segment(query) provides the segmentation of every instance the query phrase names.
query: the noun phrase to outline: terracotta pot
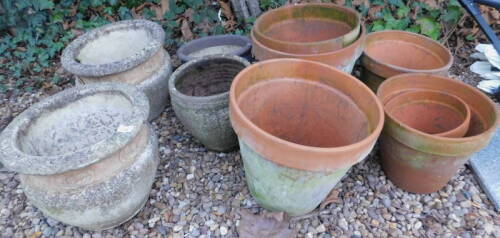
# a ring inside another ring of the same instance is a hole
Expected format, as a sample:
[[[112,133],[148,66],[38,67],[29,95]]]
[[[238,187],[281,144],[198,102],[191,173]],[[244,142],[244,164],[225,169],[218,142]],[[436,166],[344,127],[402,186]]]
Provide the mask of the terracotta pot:
[[[360,14],[352,9],[333,4],[321,3],[308,3],[304,4],[287,5],[264,13],[256,20],[252,29],[255,39],[267,47],[279,51],[295,54],[315,54],[329,52],[341,49],[347,46],[357,39],[361,28],[360,24],[361,18]]]
[[[419,34],[403,31],[390,30],[370,33],[366,37],[364,52],[361,58],[363,69],[361,79],[375,92],[384,79],[403,73],[424,73],[448,76],[448,71],[453,62],[453,57],[448,49],[438,42]]]
[[[390,180],[398,186],[408,191],[416,193],[432,193],[442,188],[455,174],[460,167],[467,161],[471,154],[480,150],[488,144],[498,125],[498,113],[495,105],[489,98],[473,87],[459,81],[440,76],[424,74],[403,74],[386,79],[380,86],[376,95],[385,103],[400,94],[412,90],[434,90],[453,95],[464,101],[470,107],[471,115],[469,128],[465,136],[461,138],[448,138],[410,130],[400,124],[386,111],[386,121],[381,139],[381,161],[383,169]]]
[[[231,83],[236,75],[250,63],[241,57],[230,55],[213,55],[199,58],[190,61],[180,67],[173,73],[169,83],[169,89],[171,97],[171,103],[176,115],[189,132],[197,139],[209,149],[219,151],[227,151],[232,149],[237,146],[237,139],[231,126],[229,118],[228,105],[229,90]]]
[[[165,33],[159,24],[144,20],[127,20],[112,23],[90,31],[77,38],[66,47],[62,54],[61,59],[62,66],[69,72],[77,76],[76,85],[104,82],[120,82],[135,85],[145,93],[149,100],[151,107],[149,119],[151,120],[159,116],[168,103],[168,78],[172,71],[170,55],[163,48],[163,43],[165,39]]]
[[[223,54],[230,55],[234,55],[246,58],[247,60],[251,60],[250,50],[251,46],[251,42],[249,38],[245,36],[231,35],[218,35],[214,36],[210,36],[204,37],[194,40],[182,45],[178,50],[177,54],[183,63],[194,59],[199,58],[210,55]]]
[[[347,73],[351,73],[355,63],[358,58],[361,54],[363,50],[365,37],[365,29],[366,28],[362,27],[361,31],[356,41],[344,48],[324,53],[314,54],[293,54],[275,50],[265,46],[260,42],[256,39],[253,32],[251,32],[252,46],[252,52],[256,59],[261,60],[265,60],[277,58],[297,58],[307,60],[315,61],[327,64],[335,67],[338,69]]]
[[[413,130],[444,137],[462,137],[466,134],[469,127],[470,119],[470,109],[464,101],[457,97],[443,92],[428,90],[413,90],[395,96],[384,105],[385,110],[395,121],[408,130]]]
[[[352,165],[357,163],[368,155],[381,131],[384,119],[382,106],[370,89],[355,78],[330,66],[315,62],[297,59],[276,59],[253,64],[238,74],[232,84],[230,94],[230,113],[232,125],[238,137],[248,185],[252,194],[259,204],[270,210],[284,211],[294,216],[304,214],[314,209],[326,196]]]
[[[47,216],[65,223],[91,230],[101,230],[116,226],[126,221],[135,215],[147,201],[159,161],[156,135],[147,122],[149,106],[147,97],[135,87],[117,83],[101,83],[68,89],[45,99],[32,106],[17,117],[5,128],[0,137],[0,159],[8,169],[20,173],[21,184],[28,199]]]

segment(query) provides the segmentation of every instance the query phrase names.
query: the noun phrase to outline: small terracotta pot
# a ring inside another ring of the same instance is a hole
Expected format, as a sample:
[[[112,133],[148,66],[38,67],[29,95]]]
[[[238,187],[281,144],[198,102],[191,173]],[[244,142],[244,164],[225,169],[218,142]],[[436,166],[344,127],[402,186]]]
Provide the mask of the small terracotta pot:
[[[455,96],[437,91],[425,90],[413,90],[397,95],[387,102],[384,106],[385,111],[399,124],[409,130],[413,130],[444,137],[463,137],[466,133],[469,127],[470,119],[470,109],[464,101]]]
[[[363,69],[361,79],[375,92],[384,79],[403,73],[424,73],[448,76],[448,71],[453,62],[453,57],[448,49],[438,42],[419,34],[403,31],[390,30],[370,33],[366,37],[364,52],[361,58]]]
[[[321,202],[352,165],[357,163],[366,157],[373,147],[382,128],[384,119],[382,106],[370,89],[357,79],[330,66],[315,62],[297,59],[276,59],[262,62],[249,66],[238,74],[233,82],[230,92],[230,110],[231,122],[239,140],[248,185],[251,192],[259,204],[270,210],[284,211],[292,215],[300,215],[311,211]]]
[[[378,97],[385,103],[398,95],[411,90],[433,90],[453,95],[464,101],[470,107],[471,115],[469,128],[465,136],[461,138],[448,138],[410,130],[399,123],[386,111],[386,121],[381,139],[381,161],[383,169],[390,180],[398,186],[408,191],[416,193],[432,193],[442,188],[455,174],[460,167],[467,161],[471,154],[480,150],[488,144],[495,131],[499,121],[496,106],[489,98],[476,89],[462,82],[437,75],[421,74],[402,74],[386,80],[381,84],[377,92]]]
[[[252,30],[256,39],[265,46],[275,50],[296,54],[312,54],[323,53],[341,49],[355,41],[359,34],[361,17],[359,13],[352,9],[333,4],[321,3],[310,3],[306,4],[287,5],[267,12],[263,14],[256,20]]]
[[[217,35],[213,36],[204,37],[194,40],[182,45],[178,50],[177,54],[183,63],[194,59],[199,58],[210,55],[220,54],[233,55],[243,57],[250,61],[251,59],[250,50],[251,46],[251,42],[249,38],[244,36],[232,35]]]
[[[257,60],[265,60],[277,58],[294,58],[315,61],[327,64],[347,73],[351,73],[355,63],[363,51],[365,36],[365,29],[363,26],[357,40],[345,48],[324,53],[314,54],[292,54],[272,49],[264,45],[256,39],[253,32],[251,32],[252,46],[252,52]]]

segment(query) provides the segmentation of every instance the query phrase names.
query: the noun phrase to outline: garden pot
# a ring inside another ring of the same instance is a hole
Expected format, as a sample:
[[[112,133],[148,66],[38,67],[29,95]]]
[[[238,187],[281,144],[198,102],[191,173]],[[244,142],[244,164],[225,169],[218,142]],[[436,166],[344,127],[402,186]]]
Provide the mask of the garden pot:
[[[363,67],[361,78],[374,92],[385,79],[399,74],[408,73],[424,73],[448,76],[448,71],[453,62],[453,57],[448,49],[438,42],[419,34],[403,31],[390,30],[386,31],[374,32],[366,35],[365,47],[361,60]]]
[[[413,90],[395,96],[384,105],[385,109],[397,123],[409,130],[413,130],[444,137],[462,137],[466,134],[469,127],[470,119],[470,109],[464,101],[453,95],[437,91],[427,90]]]
[[[296,59],[274,59],[254,64],[238,74],[233,82],[230,92],[230,116],[233,127],[238,137],[248,186],[251,193],[260,205],[267,209],[286,212],[293,216],[301,215],[310,212],[323,200],[351,166],[364,159],[371,151],[382,129],[384,118],[382,106],[370,89],[357,79],[330,66],[312,61]]]
[[[315,54],[329,52],[341,49],[349,45],[357,39],[360,32],[361,24],[360,25],[361,17],[359,13],[352,9],[333,4],[325,3],[310,3],[304,4],[287,5],[264,13],[256,20],[252,29],[255,39],[265,46],[278,51],[295,54]]]
[[[227,151],[232,149],[237,146],[237,139],[232,127],[229,119],[228,104],[229,90],[231,83],[236,75],[243,69],[249,65],[249,62],[240,57],[232,55],[213,55],[191,60],[180,67],[173,73],[169,83],[169,88],[172,106],[177,117],[188,131],[197,139],[209,149],[219,151]]]
[[[153,22],[145,20],[128,20],[112,23],[90,31],[79,37],[66,47],[61,56],[62,67],[77,76],[76,85],[100,82],[120,82],[135,85],[147,95],[151,106],[151,110],[149,118],[151,120],[159,116],[168,102],[168,78],[172,71],[170,56],[162,47],[165,38],[165,34],[161,26]]]
[[[353,43],[341,49],[324,53],[312,54],[292,54],[272,49],[264,45],[256,39],[253,32],[251,32],[252,46],[252,52],[256,59],[260,61],[277,58],[295,58],[320,62],[333,66],[342,71],[347,73],[351,73],[356,61],[362,53],[364,45],[365,35],[365,28],[362,26],[359,36]]]
[[[149,105],[147,97],[135,87],[119,83],[100,83],[68,89],[47,98],[32,106],[17,117],[5,128],[0,137],[0,159],[8,169],[20,173],[21,186],[30,202],[48,216],[64,223],[91,230],[100,230],[117,226],[134,216],[143,206],[148,198],[159,161],[156,135],[147,122],[149,111]]]
[[[183,45],[178,49],[177,54],[183,63],[191,60],[204,57],[204,56],[220,54],[233,55],[243,57],[250,61],[253,60],[250,53],[251,43],[248,37],[235,35],[217,35],[215,36],[209,36],[200,38],[189,42]]]
[[[381,161],[383,170],[391,181],[397,186],[414,193],[432,193],[442,188],[456,173],[472,154],[482,149],[488,144],[498,125],[498,114],[495,104],[486,96],[476,89],[462,82],[441,76],[415,73],[398,75],[384,81],[378,89],[377,94],[384,104],[399,94],[412,90],[433,90],[456,96],[465,102],[470,107],[471,115],[469,129],[463,138],[450,138],[433,135],[412,130],[400,124],[386,111],[386,121],[381,139]]]

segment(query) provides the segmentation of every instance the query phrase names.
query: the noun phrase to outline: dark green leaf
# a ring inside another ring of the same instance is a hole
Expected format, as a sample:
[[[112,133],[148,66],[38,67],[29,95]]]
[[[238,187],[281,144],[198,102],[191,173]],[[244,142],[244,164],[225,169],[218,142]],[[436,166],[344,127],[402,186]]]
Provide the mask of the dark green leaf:
[[[422,17],[417,20],[417,24],[419,25],[421,29],[421,33],[435,40],[437,40],[439,38],[440,34],[440,26],[436,21],[431,18],[427,17]]]

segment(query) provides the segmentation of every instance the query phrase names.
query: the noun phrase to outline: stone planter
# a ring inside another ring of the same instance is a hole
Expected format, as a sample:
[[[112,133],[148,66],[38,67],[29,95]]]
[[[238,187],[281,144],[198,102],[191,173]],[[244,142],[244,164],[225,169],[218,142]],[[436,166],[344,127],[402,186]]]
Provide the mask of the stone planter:
[[[20,173],[21,185],[30,202],[48,216],[65,223],[91,230],[100,230],[117,226],[134,216],[143,206],[148,198],[159,161],[156,135],[148,125],[149,104],[146,96],[134,87],[117,83],[101,83],[71,88],[45,99],[29,108],[12,121],[0,135],[0,159],[8,169]]]
[[[381,162],[383,170],[391,181],[396,185],[408,191],[416,193],[430,193],[440,190],[454,176],[457,171],[468,159],[474,153],[485,147],[491,139],[499,123],[498,114],[495,103],[482,93],[473,87],[459,81],[436,75],[422,74],[403,74],[386,79],[380,86],[377,93],[378,97],[385,103],[400,94],[413,90],[432,90],[453,95],[461,99],[469,106],[471,113],[469,128],[465,136],[460,138],[450,138],[428,134],[409,129],[401,124],[386,111],[386,121],[380,143],[381,149]]]
[[[192,60],[181,66],[173,73],[169,83],[169,88],[172,106],[176,115],[189,132],[197,139],[209,149],[219,151],[227,151],[237,146],[237,140],[229,120],[228,103],[229,88],[235,76],[243,69],[249,65],[249,62],[244,59],[237,56],[229,55],[214,55]]]
[[[66,47],[61,56],[62,66],[68,71],[78,76],[77,85],[101,82],[120,82],[135,85],[145,93],[150,101],[151,108],[150,121],[160,115],[168,102],[168,78],[172,71],[170,56],[162,47],[165,38],[165,34],[161,26],[153,22],[142,20],[127,20],[112,23],[90,31],[79,37]]]
[[[260,205],[270,210],[283,211],[295,216],[310,212],[323,200],[351,166],[364,159],[371,151],[382,129],[384,118],[382,106],[370,89],[357,79],[330,66],[310,61],[295,59],[276,59],[255,64],[240,72],[233,82],[230,92],[230,113],[232,125],[238,137],[245,170],[245,174],[250,191]]]
[[[448,49],[438,42],[419,34],[403,31],[390,30],[370,33],[366,36],[365,48],[361,60],[363,67],[361,78],[375,93],[380,84],[387,78],[400,74],[407,73],[424,73],[448,76],[448,71],[453,62],[453,57]]]
[[[205,56],[221,54],[232,55],[243,57],[250,61],[253,60],[250,53],[251,43],[248,37],[235,35],[217,35],[215,36],[209,36],[200,38],[189,42],[183,45],[178,49],[177,54],[182,61],[185,62],[195,59],[205,57]]]
[[[308,3],[306,4],[298,4],[288,5],[268,11],[258,17],[252,29],[253,35],[255,39],[265,46],[278,51],[295,54],[315,54],[329,52],[341,49],[349,45],[357,39],[360,32],[360,27],[361,17],[359,13],[352,9],[333,4],[325,3]]]

